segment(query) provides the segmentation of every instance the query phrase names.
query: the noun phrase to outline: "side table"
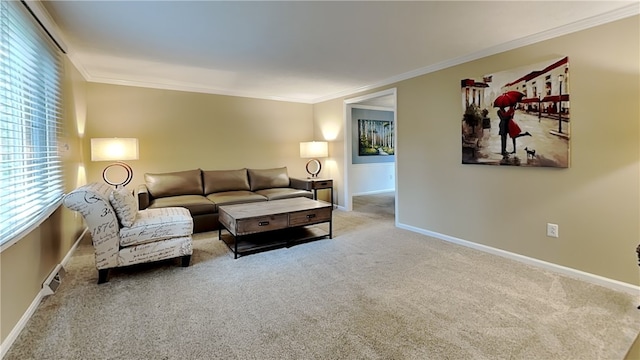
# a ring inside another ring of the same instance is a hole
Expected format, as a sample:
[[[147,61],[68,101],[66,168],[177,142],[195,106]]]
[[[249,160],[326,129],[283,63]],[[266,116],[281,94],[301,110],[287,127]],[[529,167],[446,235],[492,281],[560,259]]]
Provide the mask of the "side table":
[[[314,200],[317,200],[317,191],[321,189],[329,189],[331,198],[330,202],[333,208],[334,204],[333,181],[332,179],[307,178],[309,179],[305,179],[310,183],[310,189],[313,190]]]

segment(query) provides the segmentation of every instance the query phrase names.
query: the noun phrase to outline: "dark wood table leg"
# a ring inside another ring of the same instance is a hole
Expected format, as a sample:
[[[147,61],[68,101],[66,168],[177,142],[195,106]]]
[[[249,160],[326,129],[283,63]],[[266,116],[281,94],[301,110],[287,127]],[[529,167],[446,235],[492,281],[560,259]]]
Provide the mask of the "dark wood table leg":
[[[239,236],[234,236],[234,259],[237,259],[238,257],[238,248]]]

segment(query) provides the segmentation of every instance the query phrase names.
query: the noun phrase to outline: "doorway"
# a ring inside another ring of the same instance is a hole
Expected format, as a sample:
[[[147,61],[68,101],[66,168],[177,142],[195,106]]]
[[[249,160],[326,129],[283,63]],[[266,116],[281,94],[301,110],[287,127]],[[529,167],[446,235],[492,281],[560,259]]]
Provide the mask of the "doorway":
[[[361,164],[354,164],[354,146],[358,146],[358,139],[357,128],[354,129],[354,120],[352,115],[354,109],[360,109],[389,112],[392,112],[393,129],[392,140],[393,138],[394,159],[392,164],[387,161],[387,164],[378,166],[385,169],[378,169],[378,172],[384,174],[386,182],[393,188],[387,188],[379,191],[386,193],[392,192],[394,196],[395,209],[394,214],[397,214],[397,161],[395,155],[396,144],[397,140],[397,92],[396,88],[386,90],[361,96],[344,100],[344,118],[345,140],[344,158],[345,170],[343,182],[344,186],[344,197],[343,201],[345,210],[349,211],[353,211],[353,195],[360,195],[361,185],[363,177],[361,174],[362,168],[373,167],[373,165]],[[368,195],[375,194],[375,190],[374,192],[365,193]],[[393,178],[388,180],[387,176]]]

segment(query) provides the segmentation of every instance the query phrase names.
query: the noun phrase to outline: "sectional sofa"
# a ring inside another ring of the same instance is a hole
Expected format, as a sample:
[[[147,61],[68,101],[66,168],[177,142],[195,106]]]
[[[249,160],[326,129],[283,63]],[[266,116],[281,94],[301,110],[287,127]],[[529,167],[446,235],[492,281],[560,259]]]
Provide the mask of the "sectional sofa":
[[[218,219],[218,206],[225,205],[265,201],[297,197],[313,198],[311,183],[304,179],[289,178],[286,167],[266,169],[208,170],[197,169],[185,171],[165,173],[148,173],[144,174],[145,182],[136,189],[139,209],[174,207],[183,207],[189,210],[194,222],[194,233],[217,230],[220,226]]]

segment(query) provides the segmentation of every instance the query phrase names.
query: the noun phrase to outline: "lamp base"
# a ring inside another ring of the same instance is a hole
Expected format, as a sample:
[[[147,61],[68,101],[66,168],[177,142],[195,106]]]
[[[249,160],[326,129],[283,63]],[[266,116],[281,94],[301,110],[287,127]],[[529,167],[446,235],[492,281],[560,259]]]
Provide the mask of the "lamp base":
[[[116,162],[109,165],[103,170],[103,180],[108,184],[113,186],[117,188],[121,186],[121,187],[125,187],[127,185],[131,182],[133,176],[133,172],[131,167],[127,164],[123,162]],[[118,166],[124,168],[126,175],[125,179],[121,182],[115,182],[109,179],[107,175],[109,169]]]
[[[316,159],[311,159],[307,162],[306,166],[306,170],[308,174],[309,173],[311,178],[317,178],[318,175],[321,170],[321,163]],[[311,164],[315,164],[315,169],[310,170],[310,166]]]

